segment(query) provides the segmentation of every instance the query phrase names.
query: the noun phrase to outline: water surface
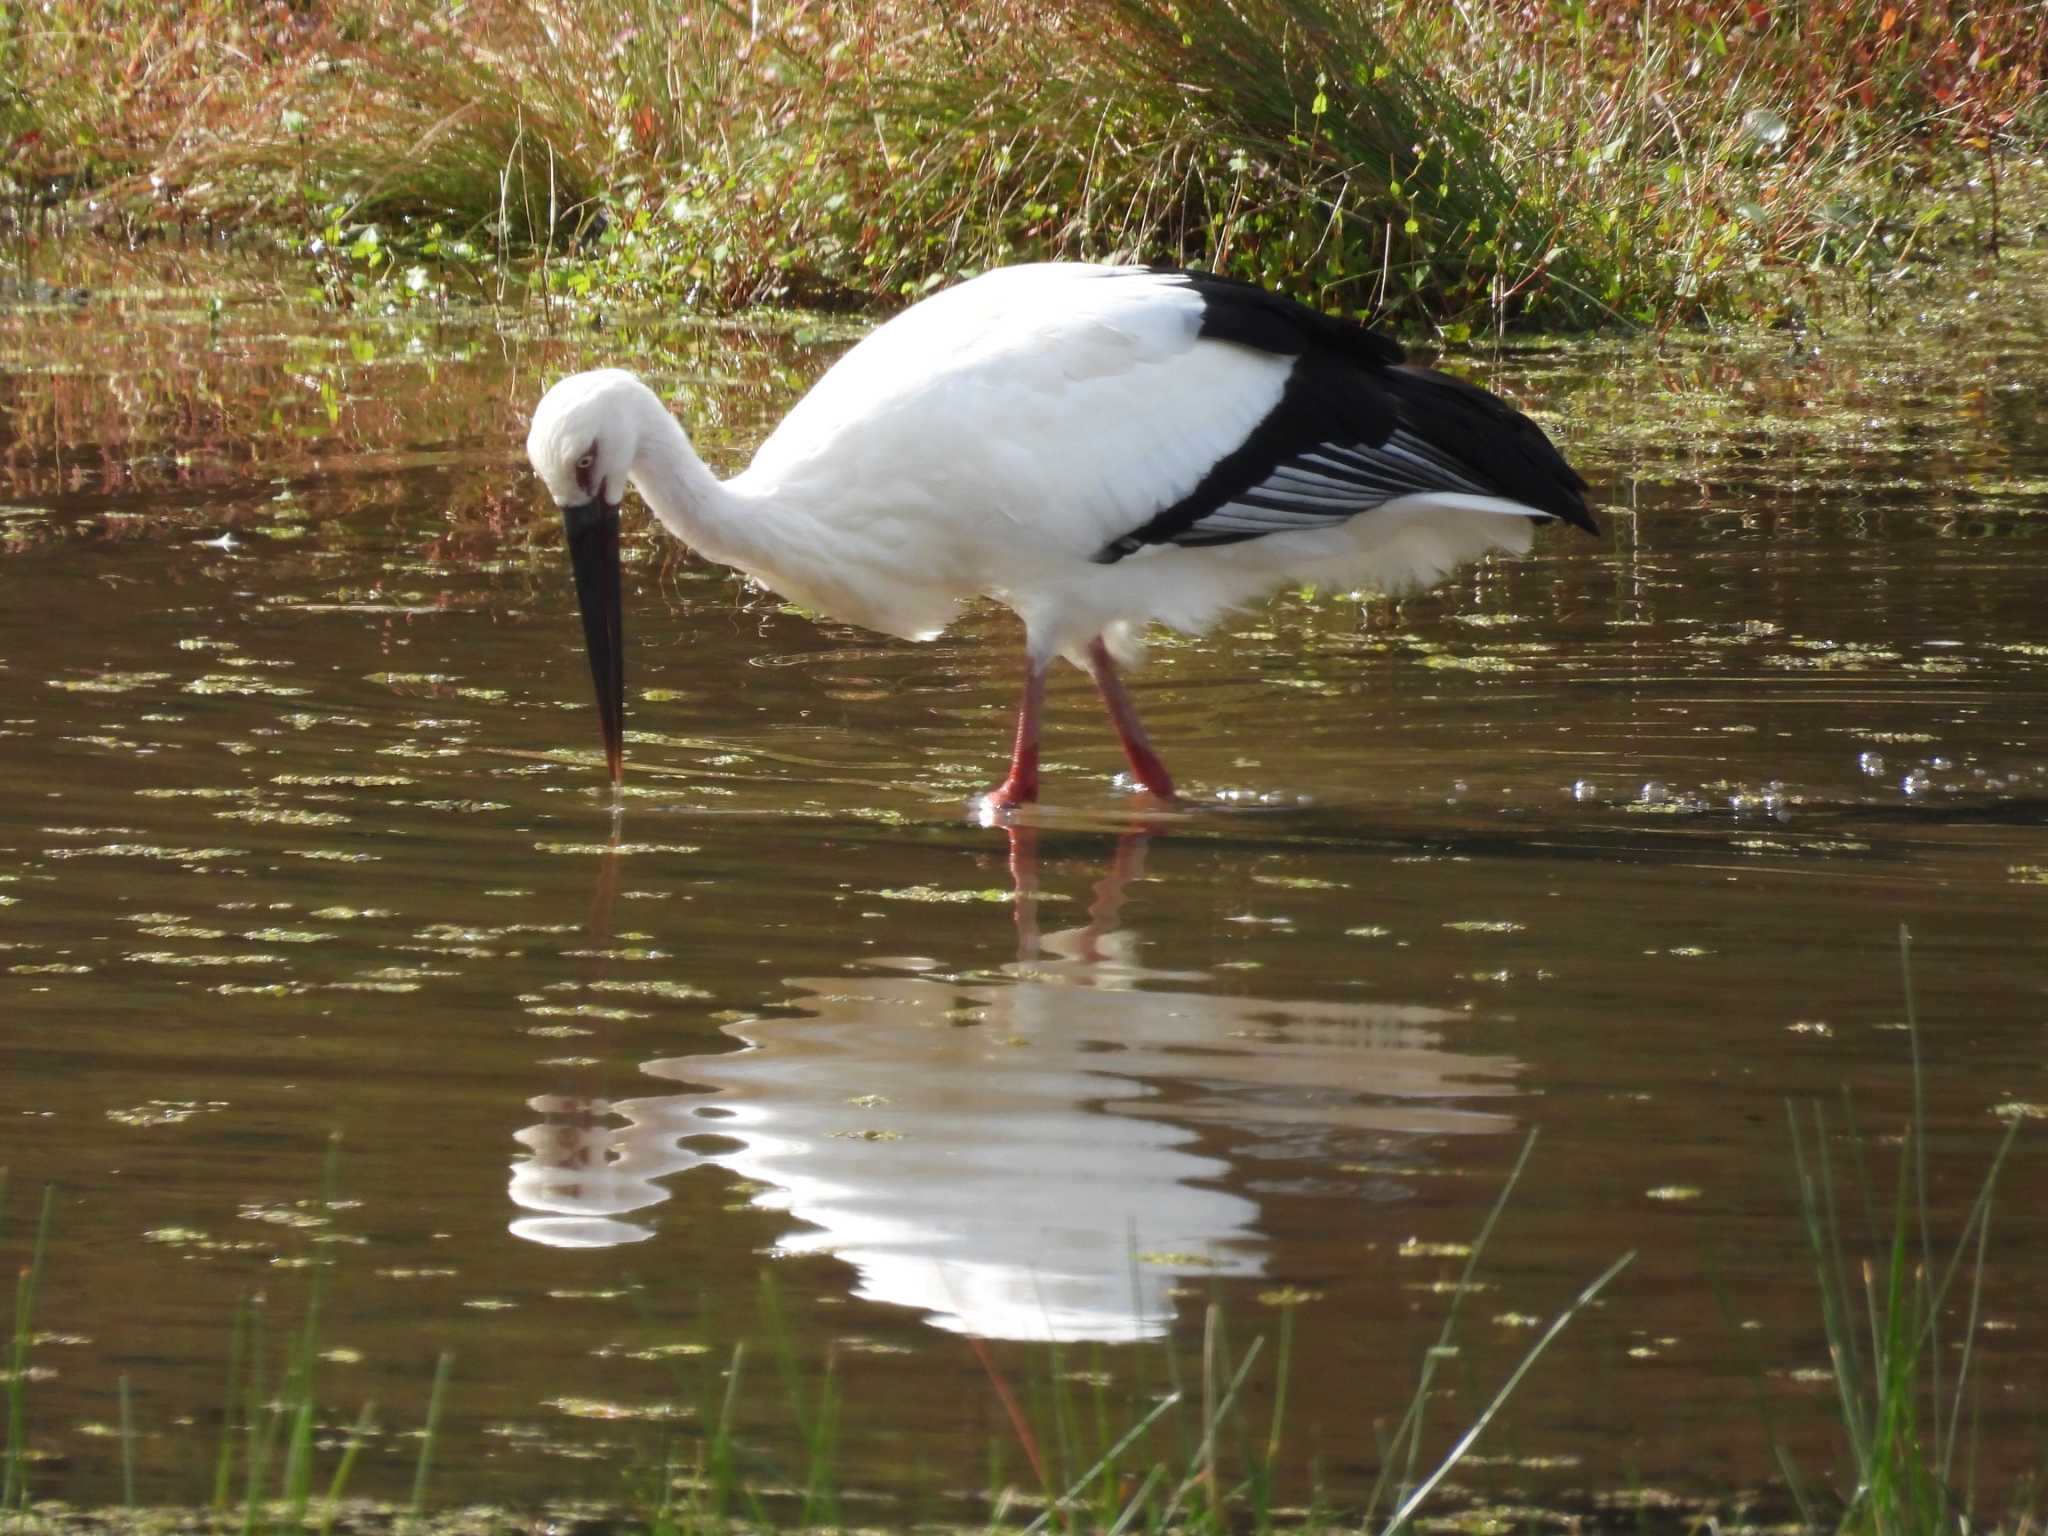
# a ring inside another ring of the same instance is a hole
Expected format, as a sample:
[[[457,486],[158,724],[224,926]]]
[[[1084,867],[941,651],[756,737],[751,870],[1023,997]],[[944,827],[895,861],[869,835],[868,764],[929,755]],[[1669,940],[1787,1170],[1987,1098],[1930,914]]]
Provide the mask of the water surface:
[[[58,1189],[32,1396],[39,1492],[87,1503],[119,1494],[117,1379],[132,1382],[145,1497],[201,1496],[236,1302],[259,1295],[278,1329],[299,1315],[310,1262],[333,1256],[321,1394],[337,1427],[382,1404],[363,1486],[403,1490],[435,1357],[457,1360],[435,1485],[447,1500],[617,1496],[620,1466],[689,1417],[736,1339],[762,1339],[766,1273],[801,1373],[838,1375],[845,1478],[900,1513],[977,1514],[994,1447],[1021,1466],[969,1333],[1020,1383],[1046,1379],[1045,1340],[1122,1383],[1199,1352],[1212,1299],[1241,1342],[1297,1309],[1290,1437],[1339,1502],[1360,1496],[1478,1229],[1531,1130],[1540,1139],[1485,1258],[1435,1416],[1446,1443],[1577,1288],[1626,1249],[1637,1262],[1543,1361],[1462,1483],[1484,1499],[1722,1498],[1770,1479],[1761,1396],[1813,1475],[1841,1477],[1819,1312],[1793,1191],[1786,1108],[1853,1097],[1881,1167],[1913,1106],[1897,930],[1913,930],[1936,1241],[1955,1237],[2005,1124],[2048,1106],[2048,305],[2038,264],[1989,277],[1974,300],[1907,297],[1869,334],[1532,348],[1459,363],[1543,416],[1606,503],[1600,539],[1560,534],[1403,605],[1294,593],[1202,640],[1157,645],[1138,703],[1191,795],[1183,813],[1143,815],[1086,683],[1064,676],[1048,708],[1047,810],[1014,836],[966,809],[1003,769],[1018,636],[996,609],[921,647],[814,621],[641,530],[628,546],[629,802],[614,845],[565,558],[519,450],[525,411],[559,372],[626,358],[675,395],[708,459],[729,470],[845,341],[844,329],[621,322],[567,332],[426,307],[337,315],[206,254],[79,271],[0,314],[0,1003],[12,1254],[39,1189]],[[1983,1489],[2040,1468],[2048,1266],[2039,1135],[2021,1136],[1997,1215],[1972,1395]],[[746,1443],[770,1461],[795,1454],[786,1395],[764,1366],[739,1395]],[[322,1161],[340,1134],[338,1198],[322,1200]]]

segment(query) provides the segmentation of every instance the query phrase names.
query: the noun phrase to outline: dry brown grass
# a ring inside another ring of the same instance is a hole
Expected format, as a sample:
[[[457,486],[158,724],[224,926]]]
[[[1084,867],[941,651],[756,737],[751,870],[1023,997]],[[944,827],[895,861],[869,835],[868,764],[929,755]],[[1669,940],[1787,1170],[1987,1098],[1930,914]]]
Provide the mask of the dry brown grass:
[[[290,231],[327,261],[336,289],[390,272],[392,251],[494,263],[496,297],[530,289],[505,258],[540,255],[545,288],[716,304],[888,297],[1008,259],[1111,255],[1215,264],[1354,310],[1459,334],[1512,322],[1660,324],[1744,314],[1769,321],[1797,312],[1808,273],[1831,267],[1883,282],[1936,244],[2029,233],[1999,200],[2014,170],[2039,169],[2048,3],[1693,0],[1644,8],[1605,0],[1569,12],[1523,0],[1443,8],[1393,0],[1009,0],[968,8],[915,0],[797,0],[750,9],[727,0],[365,0],[247,6],[203,0],[171,16],[141,0],[56,0],[9,23],[0,100],[17,203],[60,203],[136,233],[167,222],[228,218]]]

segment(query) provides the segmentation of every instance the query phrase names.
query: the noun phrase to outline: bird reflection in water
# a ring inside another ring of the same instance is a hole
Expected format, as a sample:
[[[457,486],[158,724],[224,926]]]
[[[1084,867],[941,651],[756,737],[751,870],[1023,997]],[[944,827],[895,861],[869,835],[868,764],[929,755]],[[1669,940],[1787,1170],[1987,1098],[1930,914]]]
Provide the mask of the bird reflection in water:
[[[1411,1004],[1295,1002],[1217,994],[1204,973],[1150,970],[1120,914],[1128,889],[1142,877],[1150,831],[1126,832],[1080,928],[1039,931],[1035,831],[1010,828],[1019,959],[992,972],[964,975],[928,958],[876,963],[867,974],[791,981],[790,1016],[727,1025],[740,1050],[649,1061],[642,1070],[695,1090],[611,1101],[551,1094],[528,1101],[546,1120],[517,1134],[533,1155],[513,1166],[514,1233],[539,1242],[582,1247],[643,1240],[653,1229],[629,1218],[667,1198],[662,1179],[709,1162],[762,1188],[754,1202],[797,1218],[777,1253],[832,1253],[856,1270],[855,1295],[918,1310],[931,1324],[985,1338],[1124,1341],[1162,1334],[1173,1317],[1174,1288],[1191,1276],[1260,1276],[1268,1260],[1258,1203],[1231,1188],[1260,1157],[1343,1156],[1343,1149],[1510,1129],[1513,1119],[1488,1104],[1513,1093],[1514,1061],[1441,1050],[1439,1028],[1461,1015]]]
[[[659,1179],[703,1161],[699,1156],[614,1122],[620,1110],[610,1100],[585,1094],[539,1094],[527,1101],[529,1108],[545,1116],[541,1123],[513,1133],[531,1155],[513,1164],[511,1195],[516,1206],[542,1214],[519,1218],[510,1225],[514,1235],[540,1244],[566,1248],[610,1247],[652,1238],[654,1229],[619,1218],[669,1198]],[[615,822],[609,850],[601,856],[586,928],[594,948],[611,942],[621,869],[620,834]]]

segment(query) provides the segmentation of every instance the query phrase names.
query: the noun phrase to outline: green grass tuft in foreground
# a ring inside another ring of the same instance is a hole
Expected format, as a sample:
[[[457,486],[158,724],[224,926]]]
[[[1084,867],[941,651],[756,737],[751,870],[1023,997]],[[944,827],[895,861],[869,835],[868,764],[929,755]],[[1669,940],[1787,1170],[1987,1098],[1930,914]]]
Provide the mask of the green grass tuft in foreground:
[[[1846,1118],[1846,1142],[1869,1228],[1889,1238],[1873,1257],[1853,1260],[1838,1203],[1839,1174],[1828,1151],[1833,1134],[1822,1107],[1813,1105],[1807,1129],[1797,1108],[1787,1105],[1800,1209],[1815,1269],[1843,1433],[1856,1475],[1833,1529],[1858,1536],[1931,1536],[2002,1528],[2025,1532],[2038,1526],[2037,1512],[2028,1505],[2006,1512],[2002,1527],[1980,1517],[1963,1477],[1963,1416],[1969,1397],[1995,1189],[2020,1127],[2016,1119],[2001,1139],[1951,1252],[1936,1252],[1929,1218],[1925,1103],[1909,930],[1900,927],[1900,956],[1912,1061],[1914,1117],[1902,1138],[1888,1221],[1867,1177],[1864,1140],[1851,1115]],[[1828,1528],[1782,1446],[1774,1446],[1781,1469],[1812,1529]],[[1958,1304],[1964,1308],[1961,1327],[1948,1335],[1943,1320]],[[1943,1379],[1946,1351],[1956,1352],[1953,1379]]]

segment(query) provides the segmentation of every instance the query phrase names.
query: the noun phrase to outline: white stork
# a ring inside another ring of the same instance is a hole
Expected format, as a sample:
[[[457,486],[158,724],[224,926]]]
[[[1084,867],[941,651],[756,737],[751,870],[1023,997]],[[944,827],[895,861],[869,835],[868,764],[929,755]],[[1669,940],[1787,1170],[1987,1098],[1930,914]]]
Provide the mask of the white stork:
[[[1025,626],[1026,667],[1011,769],[987,800],[997,807],[1036,800],[1041,706],[1050,662],[1060,656],[1093,674],[1139,784],[1168,800],[1174,783],[1141,727],[1120,675],[1150,622],[1197,634],[1227,611],[1289,583],[1310,582],[1399,594],[1422,589],[1490,550],[1527,551],[1535,523],[1561,520],[1595,532],[1582,481],[1533,422],[1475,384],[1407,363],[1398,344],[1362,326],[1216,274],[1081,263],[1001,268],[925,299],[879,327],[837,360],[731,480],[716,479],[657,395],[627,371],[599,370],[562,379],[537,406],[527,453],[565,517],[613,785],[622,775],[623,671],[618,552],[620,503],[630,483],[669,531],[699,552],[822,614],[910,640],[938,636],[966,599],[988,595],[1017,611]]]

